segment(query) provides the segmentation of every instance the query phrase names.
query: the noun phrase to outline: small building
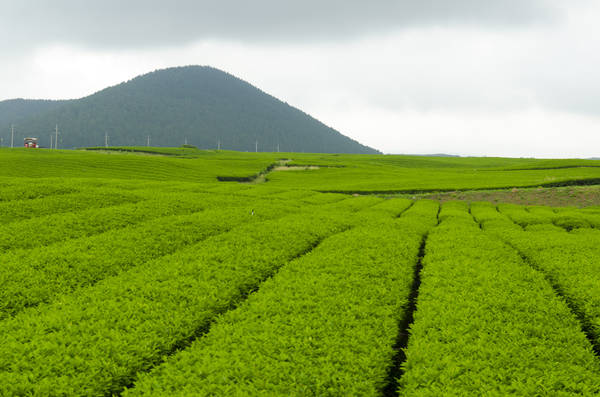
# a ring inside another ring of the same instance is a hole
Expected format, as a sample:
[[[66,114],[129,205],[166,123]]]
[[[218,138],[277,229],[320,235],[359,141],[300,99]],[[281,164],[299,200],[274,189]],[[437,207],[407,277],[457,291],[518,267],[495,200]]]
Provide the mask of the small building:
[[[37,148],[39,147],[38,142],[38,138],[25,138],[24,141],[24,147],[27,148]]]

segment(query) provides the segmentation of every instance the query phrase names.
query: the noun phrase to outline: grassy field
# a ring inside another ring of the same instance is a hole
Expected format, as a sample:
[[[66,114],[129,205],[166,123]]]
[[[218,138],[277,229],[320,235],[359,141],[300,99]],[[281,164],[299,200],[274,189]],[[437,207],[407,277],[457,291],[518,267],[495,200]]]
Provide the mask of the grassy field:
[[[85,151],[0,150],[0,395],[81,396],[507,396],[600,396],[600,189],[599,161],[227,152],[171,148],[99,148]]]

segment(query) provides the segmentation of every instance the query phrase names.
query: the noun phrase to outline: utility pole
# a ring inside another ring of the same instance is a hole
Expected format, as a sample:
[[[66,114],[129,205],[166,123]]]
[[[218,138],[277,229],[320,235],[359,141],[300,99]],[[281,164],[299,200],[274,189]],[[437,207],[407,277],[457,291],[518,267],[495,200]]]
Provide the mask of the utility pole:
[[[108,135],[105,131],[105,147],[108,147]]]
[[[277,152],[280,152],[280,147],[278,142],[277,145]]]
[[[147,147],[151,146],[150,145],[150,137],[148,134],[147,139]]]
[[[221,149],[221,142],[219,138],[218,143],[218,149],[216,149],[220,151]]]
[[[55,149],[58,149],[58,124],[56,124],[55,131],[55,141],[54,143]]]
[[[54,148],[53,147],[53,136],[54,135],[50,134],[50,149]]]
[[[14,125],[11,124],[11,148],[15,147],[14,146]]]
[[[259,151],[258,150],[258,142],[256,139],[255,144],[255,152]]]
[[[184,145],[187,145],[188,144],[187,139],[187,137],[185,137],[184,140]]]

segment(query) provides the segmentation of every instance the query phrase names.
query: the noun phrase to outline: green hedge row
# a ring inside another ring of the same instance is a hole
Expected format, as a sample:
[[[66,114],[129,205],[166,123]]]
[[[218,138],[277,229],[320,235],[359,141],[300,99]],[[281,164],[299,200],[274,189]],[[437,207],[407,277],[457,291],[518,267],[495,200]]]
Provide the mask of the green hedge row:
[[[281,216],[290,211],[288,207],[270,205],[266,206],[255,203],[255,215],[251,215],[247,207],[218,210],[206,210],[192,215],[169,216],[147,221],[141,224],[100,234],[92,237],[73,240],[45,247],[39,251],[27,252],[17,251],[1,256],[0,281],[0,319],[18,312],[25,308],[52,301],[61,295],[85,286],[91,285],[100,280],[196,243],[212,235],[222,233],[243,223],[254,223],[258,221]],[[168,201],[162,210],[163,214],[175,212],[176,204]],[[161,209],[156,202],[146,201],[155,212]],[[127,219],[127,215],[120,215]]]
[[[524,228],[541,224],[553,224],[564,229],[569,231],[578,228],[589,228],[591,227],[600,228],[600,215],[571,208],[554,208],[542,206],[531,206],[527,207],[510,204],[500,204],[498,207],[501,212],[505,214],[512,220]]]
[[[510,395],[527,396],[556,396],[597,395],[600,391],[600,365],[575,316],[542,275],[523,262],[517,252],[503,243],[493,234],[482,231],[474,220],[469,223],[462,218],[451,218],[444,221],[430,233],[427,243],[414,322],[411,327],[403,375],[400,381],[399,396],[466,396],[475,395],[498,396]],[[494,208],[490,206],[473,212],[488,212],[487,220],[495,218],[491,213]]]
[[[557,289],[568,301],[582,320],[584,327],[590,332],[595,344],[600,347],[600,253],[598,246],[600,239],[600,230],[590,229],[579,229],[567,233],[564,229],[540,228],[530,228],[526,231],[508,230],[499,226],[490,230],[498,235],[525,256],[532,266],[544,273]]]
[[[354,218],[348,208],[372,205],[372,200],[356,200],[360,203],[353,206],[341,202],[337,208],[330,205],[318,210],[308,211],[279,219],[251,224],[211,238],[170,255],[134,268],[69,295],[62,295],[53,303],[26,310],[0,323],[0,333],[3,342],[0,346],[0,395],[34,394],[39,395],[106,395],[118,392],[133,381],[138,372],[147,370],[203,332],[217,315],[231,308],[285,263],[310,250],[323,239],[348,227]]]
[[[128,204],[114,206],[106,208],[92,208],[75,212],[51,215],[7,224],[0,226],[0,253],[10,250],[21,248],[25,251],[31,251],[32,248],[97,234],[121,228],[130,227],[142,222],[166,216],[192,213],[227,202],[226,198],[195,194],[162,194],[156,191],[150,199]],[[31,253],[35,258],[39,253],[38,249]],[[81,200],[79,196],[73,198],[75,202]],[[97,199],[105,200],[101,194]],[[17,255],[27,255],[22,252]],[[32,202],[38,200],[28,200]]]
[[[472,222],[473,219],[469,212],[469,203],[462,201],[450,201],[445,203],[441,206],[438,218],[440,222],[450,219],[462,219],[468,222]]]
[[[142,198],[133,194],[112,189],[87,189],[86,191],[67,194],[49,196],[37,199],[25,200],[16,200],[4,202],[0,202],[0,225],[5,225],[12,222],[20,221],[32,218],[37,218],[57,214],[67,214],[87,209],[104,208],[122,204],[139,202]]]
[[[504,213],[501,213],[497,205],[486,202],[475,202],[471,204],[470,209],[472,215],[476,221],[480,224],[482,229],[486,230],[496,225],[498,226],[511,228],[519,230],[523,230],[521,226],[513,222],[511,218]]]
[[[72,193],[79,191],[79,189],[71,184],[58,184],[45,182],[41,182],[35,179],[28,179],[2,178],[0,181],[0,202],[3,202],[17,200],[27,200]]]
[[[387,383],[389,367],[393,365],[394,345],[399,332],[399,324],[405,314],[422,237],[410,228],[411,222],[421,223],[417,216],[408,220],[391,218],[411,205],[408,200],[389,200],[362,212],[378,221],[328,238],[311,253],[288,264],[237,309],[226,314],[212,327],[207,335],[142,378],[124,394],[128,396],[147,395],[289,396],[293,395],[378,396]],[[437,209],[433,203],[415,207],[435,225]]]
[[[546,213],[542,214],[534,212],[529,211],[527,207],[513,204],[498,204],[498,210],[502,213],[509,217],[512,221],[524,228],[531,225],[542,224],[547,224],[552,223],[552,218]]]

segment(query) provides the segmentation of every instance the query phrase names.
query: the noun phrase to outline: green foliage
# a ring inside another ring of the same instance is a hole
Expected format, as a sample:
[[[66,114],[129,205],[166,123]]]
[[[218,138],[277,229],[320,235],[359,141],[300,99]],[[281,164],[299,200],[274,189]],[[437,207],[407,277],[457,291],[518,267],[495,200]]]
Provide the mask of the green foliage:
[[[68,103],[70,101],[37,100],[13,99],[9,100],[0,101],[0,127],[3,131],[0,135],[5,137],[5,131],[10,131],[11,124],[16,124],[16,131],[19,131],[21,121],[44,114]]]
[[[23,182],[16,182],[14,178],[2,178],[0,181],[0,203],[15,200],[25,200],[36,199],[50,196],[67,194],[77,192],[78,188],[70,184],[62,184],[57,186],[51,182],[41,181],[36,181],[29,179]],[[3,177],[4,176],[11,173],[6,170],[13,165],[6,164],[7,168],[0,168]]]
[[[276,156],[267,154],[248,154],[225,152],[207,156],[190,158],[180,158],[176,156],[147,156],[116,153],[112,154],[78,151],[55,151],[20,149],[18,150],[5,150],[0,152],[0,177],[25,178],[58,178],[84,179],[95,178],[106,178],[144,181],[145,180],[177,182],[216,182],[219,175],[243,176],[255,174],[266,168],[275,161]],[[28,193],[35,198],[35,193]],[[37,190],[33,186],[31,191]]]
[[[170,216],[144,222],[139,226],[133,226],[119,230],[115,230],[88,238],[71,240],[66,243],[47,246],[42,252],[25,250],[13,252],[2,256],[3,267],[0,271],[0,281],[4,287],[0,292],[0,318],[43,302],[52,301],[55,297],[85,286],[92,285],[98,281],[154,259],[174,252],[216,234],[222,233],[243,222],[249,223],[284,213],[289,210],[259,203],[253,203],[257,216],[250,216],[246,205],[231,206],[226,210],[209,210],[186,216]],[[164,214],[200,211],[199,207],[194,208],[170,202],[162,208]],[[29,285],[26,291],[22,289],[23,284]],[[157,217],[159,213],[154,213],[149,219]],[[157,212],[161,207],[153,203]]]
[[[552,218],[546,213],[542,213],[531,211],[526,207],[512,204],[498,204],[498,210],[509,217],[512,221],[518,224],[523,227],[532,225],[541,224],[552,223]]]
[[[440,206],[437,201],[369,194],[357,196],[334,191],[363,192],[519,185],[594,178],[599,170],[579,162],[539,160],[306,154],[241,153],[180,148],[119,148],[113,151],[0,150],[0,395],[109,395],[114,394],[199,395],[375,395],[394,389],[390,377],[403,367],[400,395],[599,395],[599,365],[589,343],[600,349],[598,253],[600,210],[450,201]],[[393,358],[413,310],[406,301],[418,291],[406,360],[402,366]],[[271,168],[265,183],[218,182],[218,177],[244,178]],[[420,285],[414,276],[422,242],[428,234]],[[320,165],[317,169],[275,171],[271,166],[285,164]],[[518,196],[520,188],[505,191]]]
[[[162,70],[144,75],[78,100],[41,103],[37,101],[0,101],[0,126],[4,136],[8,130],[4,127],[19,120],[15,139],[22,144],[24,136],[38,136],[44,146],[49,147],[51,134],[57,122],[60,130],[59,148],[71,148],[104,145],[107,133],[111,145],[129,146],[146,144],[148,135],[153,146],[179,146],[186,141],[202,149],[216,149],[219,141],[221,148],[230,150],[255,151],[258,140],[258,151],[276,152],[278,148],[287,151],[337,153],[378,153],[373,149],[362,145],[295,108],[224,72],[210,67],[190,66]]]
[[[129,193],[112,190],[87,189],[89,191],[58,195],[49,196],[37,199],[23,200],[16,200],[4,202],[0,202],[0,225],[5,225],[11,222],[20,221],[33,218],[55,214],[61,214],[83,210],[97,208],[104,208],[133,202],[141,200],[141,198]]]
[[[0,323],[0,334],[4,336],[0,352],[0,394],[104,395],[118,392],[131,381],[137,372],[146,370],[159,362],[167,355],[203,331],[218,314],[229,309],[285,263],[313,248],[321,240],[348,227],[351,220],[345,210],[334,214],[325,210],[310,214],[300,214],[264,222],[257,222],[208,239],[204,242],[179,251],[172,255],[141,265],[72,294],[63,296],[53,304],[30,309]]]
[[[499,164],[533,164],[541,160],[469,158],[436,158],[412,156],[302,154],[298,153],[249,153],[173,148],[122,147],[108,153],[91,151],[0,150],[0,178],[75,178],[79,179],[102,178],[179,182],[212,183],[221,179],[235,181],[243,179],[250,181],[255,176],[276,164],[282,159],[293,159],[288,165],[303,164],[320,164],[320,169],[285,171],[272,170],[266,176],[266,184],[284,190],[306,190],[349,193],[400,193],[477,189],[508,188],[523,186],[537,186],[549,183],[574,182],[585,180],[593,180],[600,177],[600,168],[595,167],[513,171],[498,169]]]
[[[140,380],[124,394],[128,396],[147,395],[342,395],[379,396],[387,381],[387,371],[392,364],[393,346],[398,333],[398,324],[405,314],[422,236],[413,233],[409,223],[391,220],[393,216],[406,209],[411,203],[404,200],[388,200],[365,211],[374,222],[328,238],[309,254],[289,263],[268,281],[239,308],[222,316],[205,337]],[[437,208],[433,207],[427,214],[431,222],[435,220]]]
[[[423,192],[524,187],[551,186],[557,184],[580,184],[591,181],[597,184],[600,177],[598,162],[590,161],[586,163],[596,165],[592,167],[529,169],[517,171],[503,169],[502,165],[507,166],[516,164],[527,165],[533,167],[539,162],[547,164],[548,160],[496,158],[441,158],[417,156],[371,155],[326,155],[293,153],[287,155],[294,160],[287,165],[319,164],[321,168],[302,171],[276,171],[269,174],[268,178],[271,183],[288,188],[299,187],[322,191],[353,193],[379,192],[383,194],[404,193],[409,194]]]
[[[489,229],[518,250],[537,269],[544,273],[571,305],[582,321],[584,327],[589,330],[596,346],[600,346],[600,277],[598,270],[600,263],[600,254],[598,250],[598,241],[600,241],[600,230],[581,228],[568,233],[563,228],[529,228],[525,231],[509,230],[499,227]]]
[[[403,396],[456,396],[479,395],[499,396],[512,395],[526,396],[539,395],[545,396],[594,395],[600,393],[600,366],[576,318],[562,299],[558,297],[544,277],[523,262],[518,254],[495,237],[480,230],[476,222],[467,222],[465,216],[449,217],[430,233],[426,248],[415,320],[411,327],[403,376],[400,381],[399,394]],[[506,233],[515,229],[507,228]]]
[[[511,220],[505,213],[501,213],[496,205],[484,202],[471,203],[470,209],[471,213],[475,219],[480,225],[483,230],[487,230],[494,227],[498,227],[521,230],[522,228]]]

